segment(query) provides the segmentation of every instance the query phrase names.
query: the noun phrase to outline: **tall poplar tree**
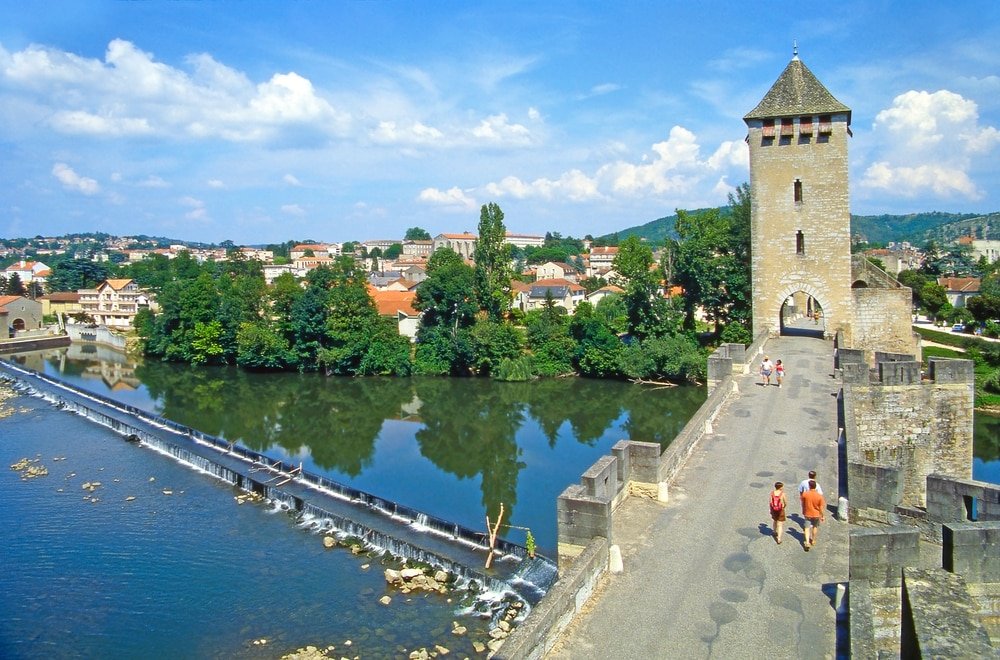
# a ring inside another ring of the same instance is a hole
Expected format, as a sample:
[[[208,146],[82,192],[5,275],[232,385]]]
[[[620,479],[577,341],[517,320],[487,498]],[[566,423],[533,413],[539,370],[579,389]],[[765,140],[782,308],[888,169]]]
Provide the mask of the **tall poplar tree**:
[[[506,243],[506,228],[504,224],[504,214],[496,203],[491,202],[482,206],[474,257],[475,263],[475,273],[474,288],[477,301],[481,309],[485,311],[492,321],[501,321],[511,302],[511,282],[512,274],[510,245]]]

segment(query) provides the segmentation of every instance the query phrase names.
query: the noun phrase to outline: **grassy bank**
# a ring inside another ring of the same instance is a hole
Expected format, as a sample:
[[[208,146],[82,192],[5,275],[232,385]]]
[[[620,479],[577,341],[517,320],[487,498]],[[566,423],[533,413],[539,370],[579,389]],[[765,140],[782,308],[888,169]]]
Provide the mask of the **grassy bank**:
[[[927,340],[937,343],[962,348],[964,352],[935,346],[924,347],[922,353],[925,368],[929,357],[938,357],[962,359],[972,359],[975,364],[975,405],[978,412],[1000,415],[1000,394],[986,390],[986,382],[1000,370],[1000,345],[994,344],[972,337],[957,336],[949,333],[930,331],[919,327],[917,331]]]

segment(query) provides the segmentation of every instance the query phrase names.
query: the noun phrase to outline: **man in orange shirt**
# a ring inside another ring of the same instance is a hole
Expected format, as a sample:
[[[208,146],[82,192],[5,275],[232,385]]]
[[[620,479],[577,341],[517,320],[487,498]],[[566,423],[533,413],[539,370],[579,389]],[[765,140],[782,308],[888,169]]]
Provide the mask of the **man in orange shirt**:
[[[803,514],[807,522],[804,532],[804,548],[807,552],[816,542],[820,523],[825,521],[825,511],[826,505],[824,497],[817,489],[817,482],[813,479],[809,479],[809,489],[801,495]]]

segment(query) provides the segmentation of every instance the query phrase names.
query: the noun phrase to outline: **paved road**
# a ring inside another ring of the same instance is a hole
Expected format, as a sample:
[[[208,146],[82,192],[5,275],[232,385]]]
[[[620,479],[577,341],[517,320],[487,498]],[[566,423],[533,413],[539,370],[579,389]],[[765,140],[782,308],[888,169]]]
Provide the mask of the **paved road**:
[[[828,512],[816,546],[805,552],[796,487],[810,469],[816,469],[828,503],[835,508],[837,496],[836,394],[839,388],[833,376],[831,342],[803,337],[785,337],[768,342],[767,354],[786,363],[787,375],[784,387],[762,387],[756,374],[737,378],[741,393],[720,416],[713,436],[705,438],[682,471],[666,505],[631,497],[621,508],[613,535],[623,551],[625,573],[607,577],[549,655],[549,659],[612,658],[827,658],[836,656],[836,614],[833,605],[837,582],[847,582],[848,526]],[[789,492],[790,528],[780,546],[772,539],[766,500],[775,480],[784,481]]]

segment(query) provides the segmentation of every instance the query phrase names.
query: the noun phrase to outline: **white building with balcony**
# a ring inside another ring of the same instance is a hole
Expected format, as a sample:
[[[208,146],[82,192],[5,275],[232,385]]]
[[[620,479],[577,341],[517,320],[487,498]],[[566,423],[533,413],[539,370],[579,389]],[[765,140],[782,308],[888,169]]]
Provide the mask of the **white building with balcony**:
[[[139,309],[149,306],[149,299],[140,289],[133,279],[108,279],[95,289],[84,289],[78,290],[81,311],[91,316],[96,324],[114,328],[128,329],[132,327],[133,320]]]

